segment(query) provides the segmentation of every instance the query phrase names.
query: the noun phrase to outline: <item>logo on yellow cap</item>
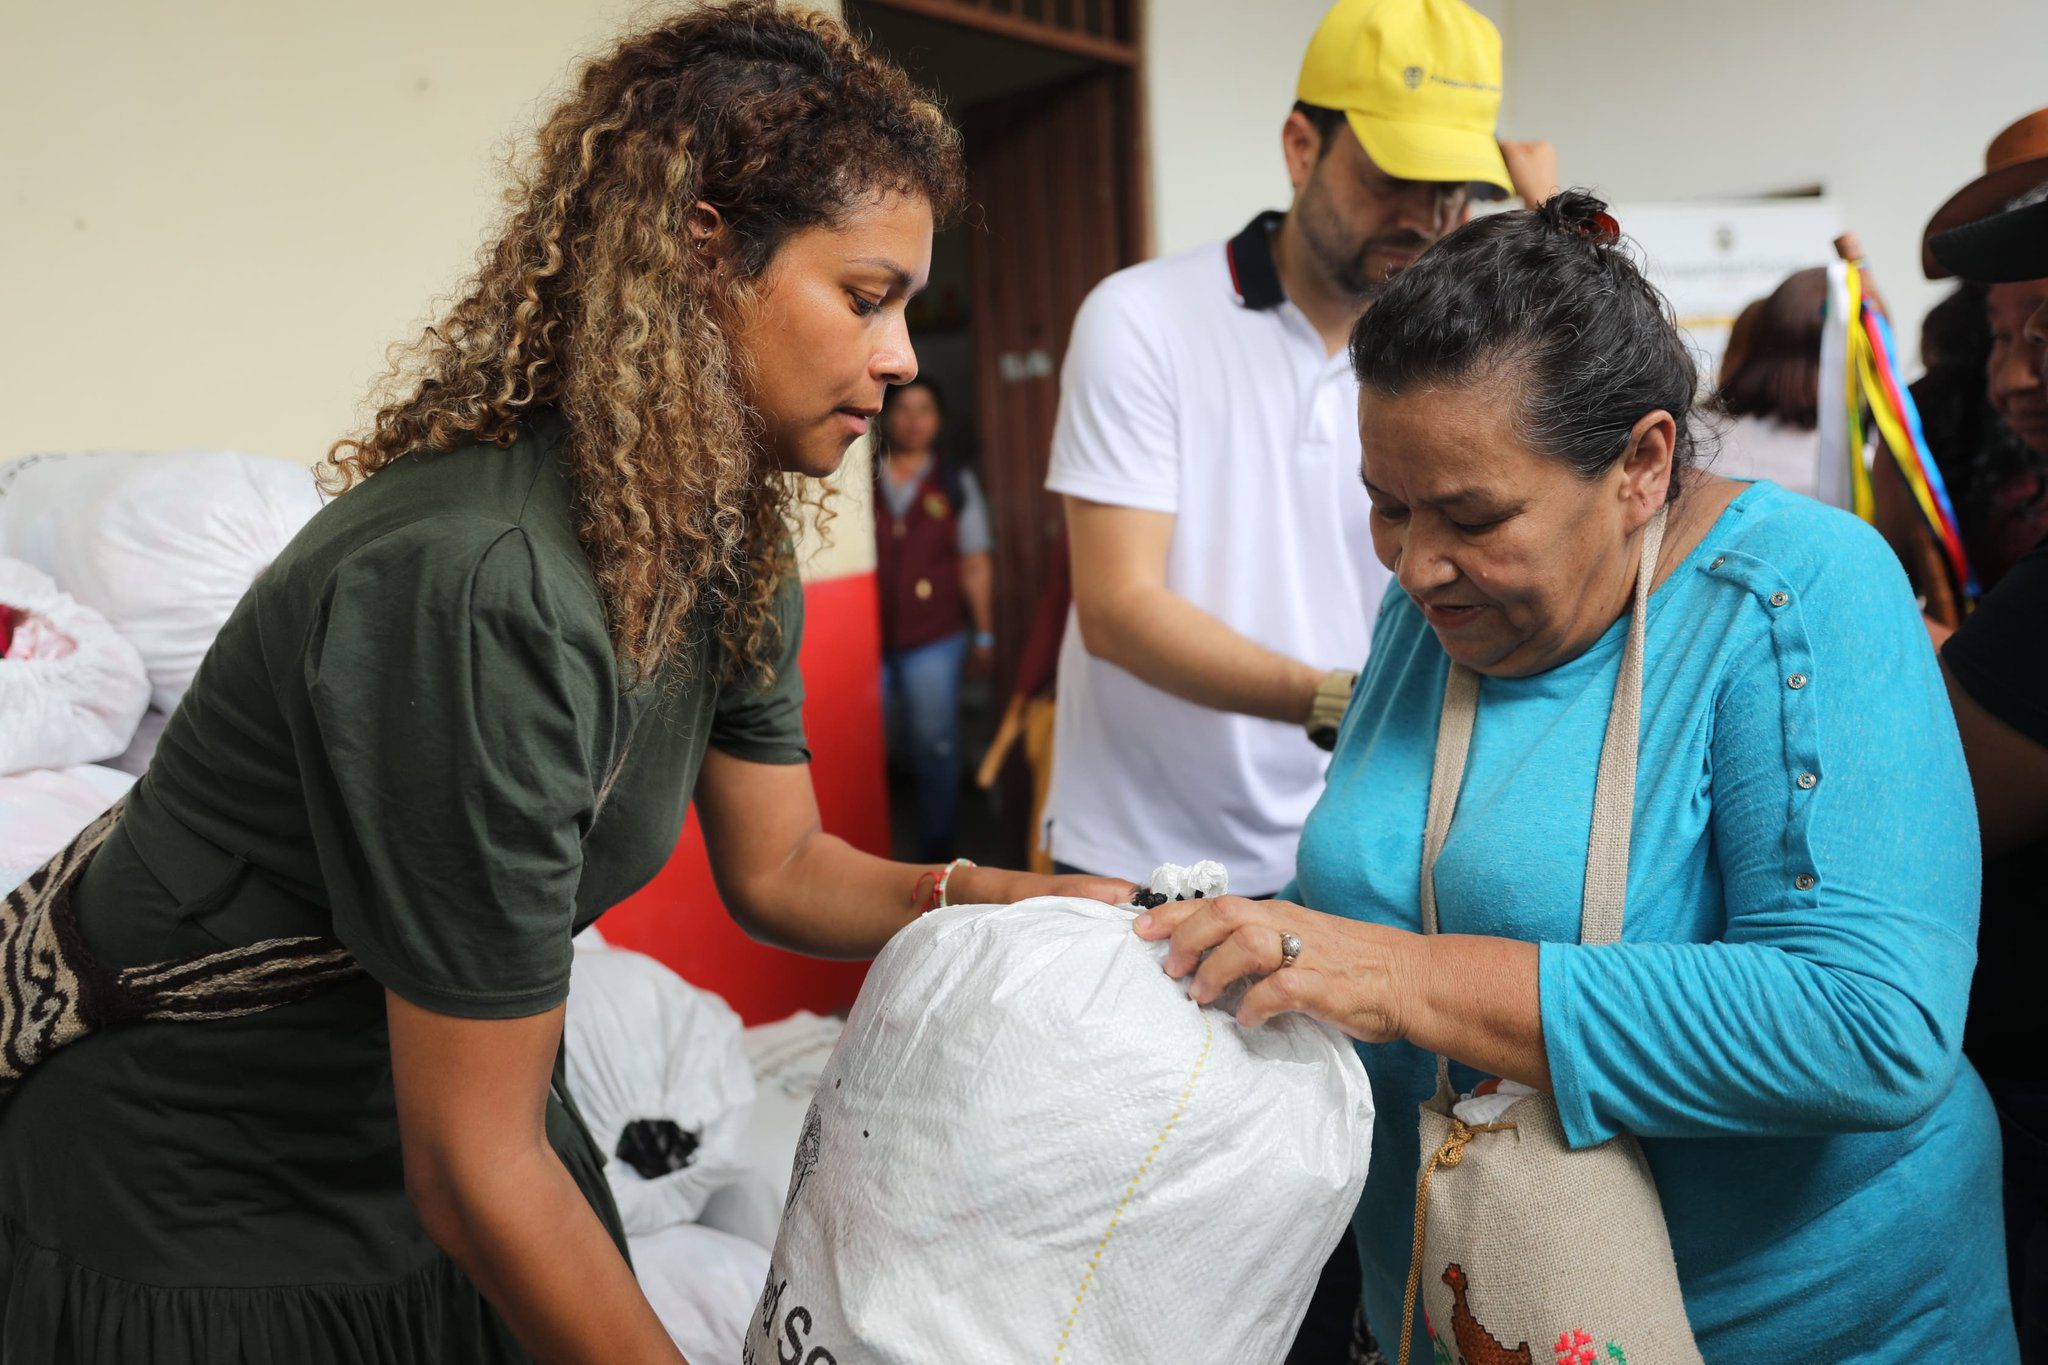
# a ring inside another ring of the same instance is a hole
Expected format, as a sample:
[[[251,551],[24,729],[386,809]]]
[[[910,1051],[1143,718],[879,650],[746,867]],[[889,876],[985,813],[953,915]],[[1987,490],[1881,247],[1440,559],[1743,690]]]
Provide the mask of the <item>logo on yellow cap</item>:
[[[1409,90],[1414,91],[1420,87],[1425,74],[1422,66],[1410,65],[1403,70],[1403,79],[1406,86]]]

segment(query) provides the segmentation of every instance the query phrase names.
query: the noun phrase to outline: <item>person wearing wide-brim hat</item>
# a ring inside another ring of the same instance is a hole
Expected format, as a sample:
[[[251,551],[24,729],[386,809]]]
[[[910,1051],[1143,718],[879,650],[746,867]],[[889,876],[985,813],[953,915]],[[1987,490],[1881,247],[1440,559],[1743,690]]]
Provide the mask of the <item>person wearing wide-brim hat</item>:
[[[2017,563],[1942,648],[1943,668],[1971,773],[1986,856],[1978,948],[1979,964],[1964,1043],[1998,1106],[2003,1141],[2008,1263],[2017,1326],[2025,1359],[2048,1359],[2048,1068],[2039,1053],[2036,984],[2048,947],[2040,915],[2040,890],[2048,871],[2048,646],[2048,538]],[[2048,198],[1931,236],[1928,247],[1938,264],[1963,280],[1999,286],[2048,279]],[[2043,294],[2021,326],[2036,348],[2043,385],[2048,385],[2048,293]]]
[[[1947,274],[1975,283],[1994,284],[2048,278],[2048,158],[2044,158],[2035,187],[2019,198],[2030,201],[1929,237],[1930,253]],[[2048,308],[2029,318],[2028,328],[2048,336]]]
[[[2048,530],[2048,385],[2041,376],[2038,350],[2025,340],[2025,320],[2048,295],[2048,280],[1972,278],[1983,316],[1972,321],[1983,348],[1983,361],[1940,374],[1933,372],[1913,385],[1915,400],[1929,419],[1929,438],[1957,509],[1972,574],[1983,591],[1993,589]],[[1947,279],[1954,273],[1931,248],[1935,237],[1997,214],[2048,179],[2048,108],[2042,108],[2001,129],[1986,149],[1983,172],[1951,194],[1929,219],[1923,235],[1923,267],[1928,279]],[[1924,537],[1901,475],[1887,460],[1872,467],[1879,525],[1896,547]],[[1941,394],[1969,413],[1995,413],[1996,420],[1951,433],[1940,419]]]
[[[1985,171],[1951,195],[1930,219],[1923,233],[1923,270],[1928,279],[1946,279],[1964,272],[1946,262],[1933,246],[1934,238],[1998,213],[2027,192],[2048,181],[2048,107],[2025,115],[1999,132],[1985,150]],[[1985,277],[1965,276],[1988,282]]]

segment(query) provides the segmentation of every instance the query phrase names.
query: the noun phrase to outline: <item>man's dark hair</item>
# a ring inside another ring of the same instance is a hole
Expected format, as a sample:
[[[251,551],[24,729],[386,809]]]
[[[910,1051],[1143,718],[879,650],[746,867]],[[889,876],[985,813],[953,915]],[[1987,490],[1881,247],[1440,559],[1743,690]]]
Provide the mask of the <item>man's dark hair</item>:
[[[1362,388],[1389,396],[1504,373],[1519,384],[1519,428],[1533,450],[1564,460],[1583,478],[1596,478],[1624,455],[1634,423],[1656,408],[1669,412],[1676,426],[1674,470],[1693,460],[1696,440],[1689,419],[1698,385],[1698,369],[1664,299],[1625,251],[1601,200],[1576,188],[1554,196],[1539,208],[1498,213],[1474,220],[1443,238],[1394,280],[1353,330],[1349,356]]]
[[[1302,114],[1317,131],[1319,138],[1319,160],[1329,153],[1335,136],[1345,123],[1346,116],[1343,111],[1296,101],[1293,107],[1295,112]]]

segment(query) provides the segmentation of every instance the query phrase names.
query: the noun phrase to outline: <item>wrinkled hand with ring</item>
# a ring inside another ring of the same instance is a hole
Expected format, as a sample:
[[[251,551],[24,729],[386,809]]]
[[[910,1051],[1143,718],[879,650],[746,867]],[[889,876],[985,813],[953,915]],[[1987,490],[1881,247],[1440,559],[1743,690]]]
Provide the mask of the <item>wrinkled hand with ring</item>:
[[[1293,1012],[1314,1017],[1361,1041],[1377,1043],[1406,1039],[1423,985],[1423,936],[1318,912],[1291,903],[1224,897],[1169,902],[1138,916],[1133,929],[1145,941],[1171,940],[1163,970],[1176,980],[1192,975],[1189,997],[1206,1006],[1240,980],[1253,980],[1235,1016],[1245,1027],[1260,1027],[1277,1015]]]

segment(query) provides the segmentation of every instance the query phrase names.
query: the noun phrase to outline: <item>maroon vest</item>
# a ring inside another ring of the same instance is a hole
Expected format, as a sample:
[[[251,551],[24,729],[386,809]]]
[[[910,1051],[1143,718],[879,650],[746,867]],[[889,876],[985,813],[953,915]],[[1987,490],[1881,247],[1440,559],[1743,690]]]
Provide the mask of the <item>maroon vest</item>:
[[[960,581],[958,510],[941,477],[935,460],[928,467],[901,519],[893,516],[884,490],[887,471],[877,469],[875,497],[879,597],[885,650],[894,653],[928,644],[964,629],[965,603]]]

